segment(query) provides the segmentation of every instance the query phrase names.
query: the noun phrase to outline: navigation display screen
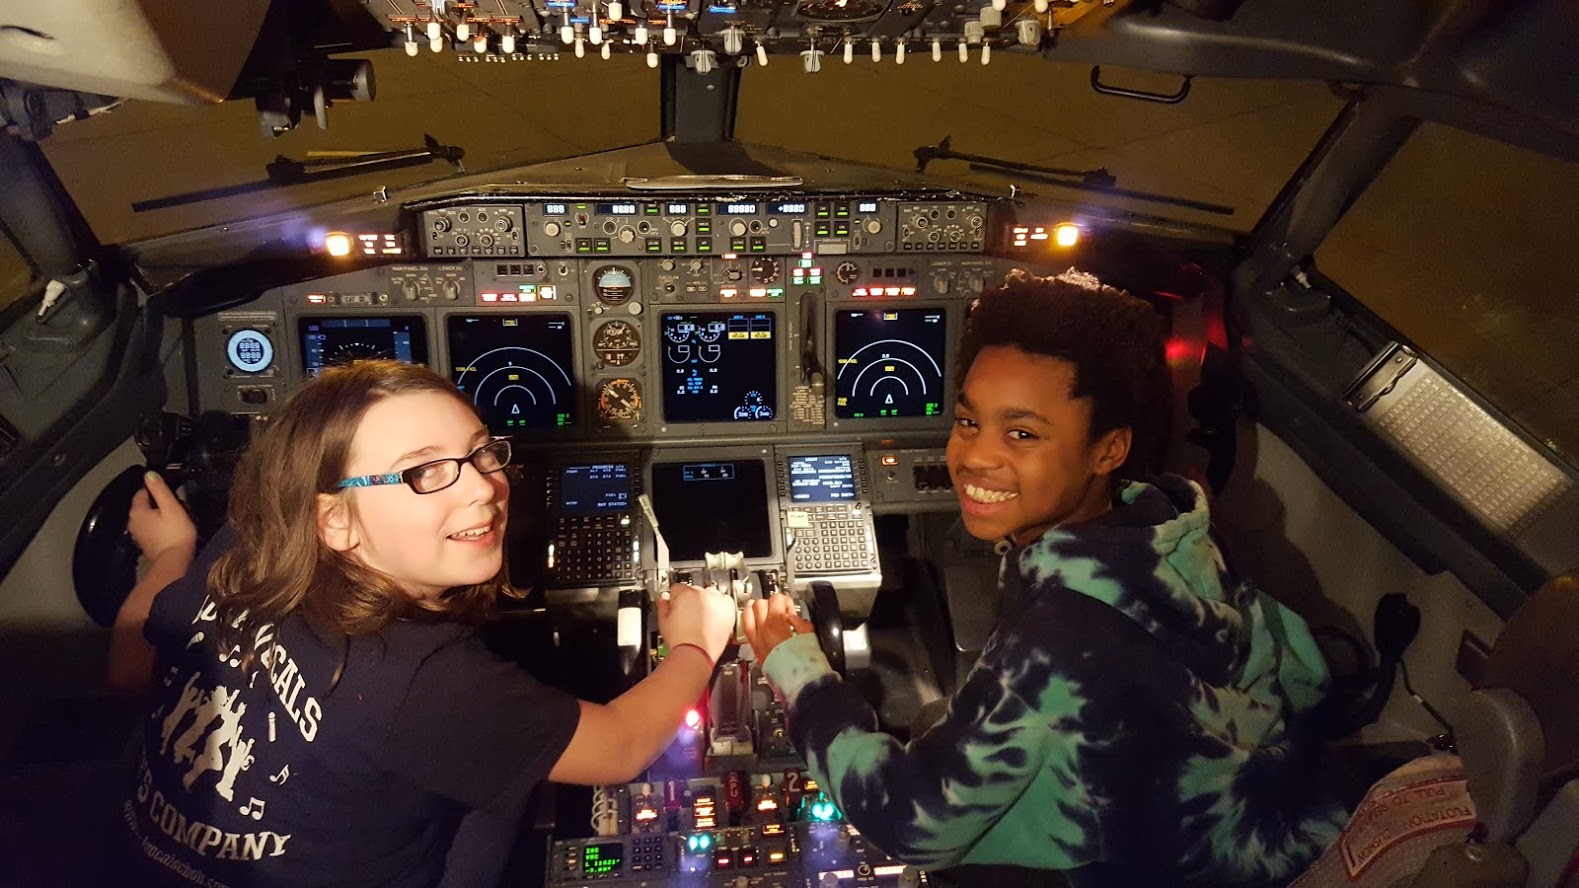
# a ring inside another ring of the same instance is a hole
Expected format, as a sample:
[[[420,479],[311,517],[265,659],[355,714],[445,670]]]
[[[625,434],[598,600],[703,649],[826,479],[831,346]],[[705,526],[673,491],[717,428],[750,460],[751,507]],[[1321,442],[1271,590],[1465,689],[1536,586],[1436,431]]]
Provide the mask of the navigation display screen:
[[[835,315],[836,391],[835,413],[838,418],[861,419],[937,416],[942,410],[947,329],[945,309],[902,308],[898,309],[840,310]]]
[[[664,351],[663,356],[662,408],[666,422],[767,421],[776,417],[777,363],[774,314],[765,312],[698,311],[694,312],[663,312],[660,317]]]
[[[851,456],[845,454],[825,456],[792,456],[788,458],[788,469],[791,499],[792,503],[821,503],[855,501],[857,492]]]
[[[326,367],[349,363],[359,359],[385,358],[408,363],[426,364],[428,358],[425,320],[418,316],[342,317],[303,316],[297,319],[301,346],[303,370],[308,377],[317,377]]]
[[[742,552],[747,558],[764,558],[773,556],[765,469],[762,460],[748,459],[730,461],[653,463],[652,490],[654,508],[673,561],[701,561],[707,552]]]
[[[631,498],[631,480],[628,466],[622,463],[596,464],[567,466],[561,469],[559,477],[559,508],[564,515],[587,516],[625,512],[629,509]]]
[[[447,337],[452,364],[450,376],[458,388],[474,400],[491,432],[505,434],[523,429],[542,429],[571,426],[575,423],[576,395],[573,378],[571,315],[560,313],[536,313],[512,315],[449,315]]]

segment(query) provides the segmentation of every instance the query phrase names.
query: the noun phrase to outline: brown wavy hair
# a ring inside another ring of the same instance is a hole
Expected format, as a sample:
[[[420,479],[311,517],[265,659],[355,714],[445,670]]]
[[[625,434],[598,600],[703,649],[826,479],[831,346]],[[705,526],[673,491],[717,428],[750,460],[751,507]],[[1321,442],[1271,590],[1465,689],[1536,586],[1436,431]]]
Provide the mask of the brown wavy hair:
[[[211,568],[207,582],[217,605],[222,651],[239,642],[246,667],[252,663],[252,646],[241,641],[245,626],[258,627],[298,613],[320,637],[341,639],[374,634],[395,620],[479,623],[493,616],[497,595],[519,596],[509,582],[507,557],[496,575],[484,583],[456,588],[432,601],[411,596],[391,577],[324,543],[318,531],[318,496],[345,496],[336,486],[344,477],[355,433],[369,407],[385,397],[415,393],[443,393],[474,409],[451,383],[428,368],[386,360],[367,360],[329,369],[290,395],[241,457],[228,503],[228,520],[236,539]]]

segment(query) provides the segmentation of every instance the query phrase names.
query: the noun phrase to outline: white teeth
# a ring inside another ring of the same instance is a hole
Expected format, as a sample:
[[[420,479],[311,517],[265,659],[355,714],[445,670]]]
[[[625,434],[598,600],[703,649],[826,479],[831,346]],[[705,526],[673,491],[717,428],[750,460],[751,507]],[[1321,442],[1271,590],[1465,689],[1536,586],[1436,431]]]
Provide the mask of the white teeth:
[[[457,533],[451,535],[452,538],[463,539],[474,539],[479,538],[487,533],[492,529],[491,526],[487,526]]]
[[[962,488],[968,498],[979,503],[992,504],[1004,502],[1015,498],[1019,495],[1015,492],[986,489],[967,484]]]

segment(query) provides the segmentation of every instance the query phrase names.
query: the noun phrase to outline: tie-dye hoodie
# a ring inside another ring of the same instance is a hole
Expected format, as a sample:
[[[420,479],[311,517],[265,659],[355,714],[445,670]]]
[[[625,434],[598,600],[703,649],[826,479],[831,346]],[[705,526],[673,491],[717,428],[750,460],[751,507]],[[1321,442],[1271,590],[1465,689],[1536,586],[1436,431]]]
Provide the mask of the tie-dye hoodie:
[[[846,818],[879,847],[902,860],[927,867],[998,863],[1067,871],[1075,885],[1170,885],[1253,886],[1287,884],[1335,838],[1345,817],[1320,788],[1314,750],[1289,721],[1321,700],[1329,673],[1304,621],[1231,571],[1209,533],[1208,503],[1198,487],[1180,477],[1123,486],[1111,511],[1091,522],[1054,528],[1006,556],[1000,571],[1001,611],[993,633],[940,723],[906,745],[878,731],[873,707],[832,671],[812,635],[795,636],[773,650],[763,668],[787,703],[791,737]]]

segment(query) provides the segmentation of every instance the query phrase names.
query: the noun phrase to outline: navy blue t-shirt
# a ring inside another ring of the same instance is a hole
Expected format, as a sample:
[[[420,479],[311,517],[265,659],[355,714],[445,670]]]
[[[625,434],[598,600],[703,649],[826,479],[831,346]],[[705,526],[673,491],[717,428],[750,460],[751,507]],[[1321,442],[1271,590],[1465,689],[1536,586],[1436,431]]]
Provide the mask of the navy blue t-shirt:
[[[205,590],[207,573],[234,534],[227,528],[208,546],[184,577],[157,595],[144,633],[157,650],[153,700],[132,791],[121,814],[152,870],[202,885],[432,885],[439,881],[456,829],[467,812],[518,799],[547,774],[571,740],[580,715],[576,698],[544,685],[487,649],[471,628],[452,624],[393,623],[375,635],[344,640],[319,638],[298,618],[247,628],[244,637],[255,653],[251,670],[240,669],[241,649],[219,650],[215,606]],[[330,686],[343,651],[346,663],[338,685]]]

